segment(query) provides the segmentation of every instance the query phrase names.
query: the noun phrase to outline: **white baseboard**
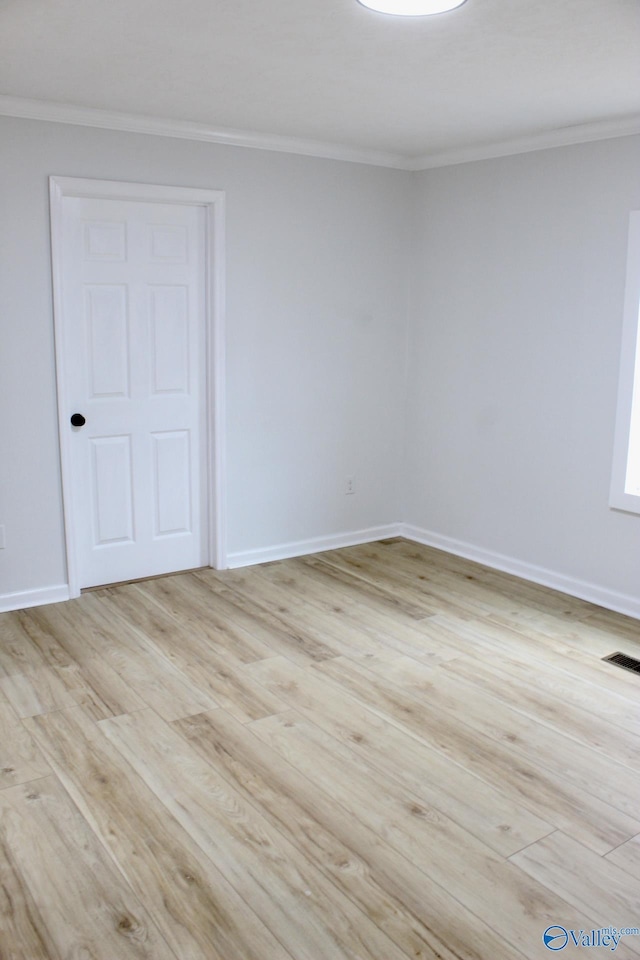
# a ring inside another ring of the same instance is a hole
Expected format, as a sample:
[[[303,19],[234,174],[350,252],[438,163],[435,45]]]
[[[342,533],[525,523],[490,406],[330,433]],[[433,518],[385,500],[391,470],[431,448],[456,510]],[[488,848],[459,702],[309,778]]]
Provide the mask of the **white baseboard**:
[[[396,523],[366,529],[282,544],[260,549],[228,554],[227,559],[227,566],[232,569],[262,563],[312,554],[324,551],[342,548],[376,541],[401,535],[402,524]]]
[[[480,563],[484,565],[516,576],[640,620],[640,598],[621,593],[532,564],[482,548],[472,544],[407,524],[401,524],[399,536]]]
[[[394,523],[370,528],[282,544],[260,549],[229,554],[227,560],[229,569],[311,554],[396,537],[402,537],[516,576],[640,620],[640,598],[621,593],[486,549],[476,545],[408,524]],[[65,601],[70,599],[69,585],[64,584],[35,590],[0,595],[0,612]]]
[[[70,598],[69,586],[65,584],[40,589],[0,595],[0,612],[4,612],[65,601]]]
[[[397,523],[351,532],[276,545],[256,550],[233,553],[226,558],[230,569],[283,559],[287,559],[399,536],[415,542],[430,546],[578,598],[640,620],[640,598],[624,594],[477,546],[473,544],[404,523]]]

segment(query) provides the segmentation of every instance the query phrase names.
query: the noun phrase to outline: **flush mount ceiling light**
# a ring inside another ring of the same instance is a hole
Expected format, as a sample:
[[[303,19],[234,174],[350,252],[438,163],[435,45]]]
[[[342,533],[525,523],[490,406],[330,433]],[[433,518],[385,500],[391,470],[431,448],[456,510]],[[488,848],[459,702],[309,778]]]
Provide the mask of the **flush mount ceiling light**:
[[[381,13],[399,16],[428,16],[452,10],[462,5],[466,0],[357,0],[364,6]]]

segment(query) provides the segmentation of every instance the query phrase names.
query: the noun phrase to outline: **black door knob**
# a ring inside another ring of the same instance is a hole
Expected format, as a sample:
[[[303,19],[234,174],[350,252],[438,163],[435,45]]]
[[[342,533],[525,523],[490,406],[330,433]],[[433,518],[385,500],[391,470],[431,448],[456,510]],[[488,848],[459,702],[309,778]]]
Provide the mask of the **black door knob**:
[[[79,413],[74,413],[70,419],[71,424],[75,427],[80,427],[84,425],[86,421],[84,416]]]

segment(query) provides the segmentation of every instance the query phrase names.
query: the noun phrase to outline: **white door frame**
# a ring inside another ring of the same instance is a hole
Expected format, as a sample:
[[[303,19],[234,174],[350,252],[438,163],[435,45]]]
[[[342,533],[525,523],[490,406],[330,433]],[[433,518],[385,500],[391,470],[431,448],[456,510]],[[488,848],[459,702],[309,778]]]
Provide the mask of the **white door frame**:
[[[225,433],[225,197],[224,191],[137,183],[50,176],[50,198],[54,320],[59,436],[69,597],[80,596],[80,575],[77,544],[77,523],[71,493],[71,455],[69,423],[69,404],[63,345],[63,296],[62,243],[63,201],[66,197],[171,203],[203,207],[205,215],[205,272],[206,408],[206,482],[208,564],[218,570],[227,567],[225,492],[226,488]]]

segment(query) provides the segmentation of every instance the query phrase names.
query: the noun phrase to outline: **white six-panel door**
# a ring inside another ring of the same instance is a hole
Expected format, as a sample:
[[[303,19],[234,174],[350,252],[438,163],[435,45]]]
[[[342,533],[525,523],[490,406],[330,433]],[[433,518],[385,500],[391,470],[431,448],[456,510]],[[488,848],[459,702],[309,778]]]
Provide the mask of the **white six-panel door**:
[[[167,203],[64,197],[58,271],[62,293],[62,344],[66,411],[61,411],[62,428],[70,431],[66,504],[71,505],[80,588],[201,566],[207,563],[205,384],[206,370],[204,209],[198,206]],[[71,426],[71,415],[80,414],[87,420],[83,426]]]

